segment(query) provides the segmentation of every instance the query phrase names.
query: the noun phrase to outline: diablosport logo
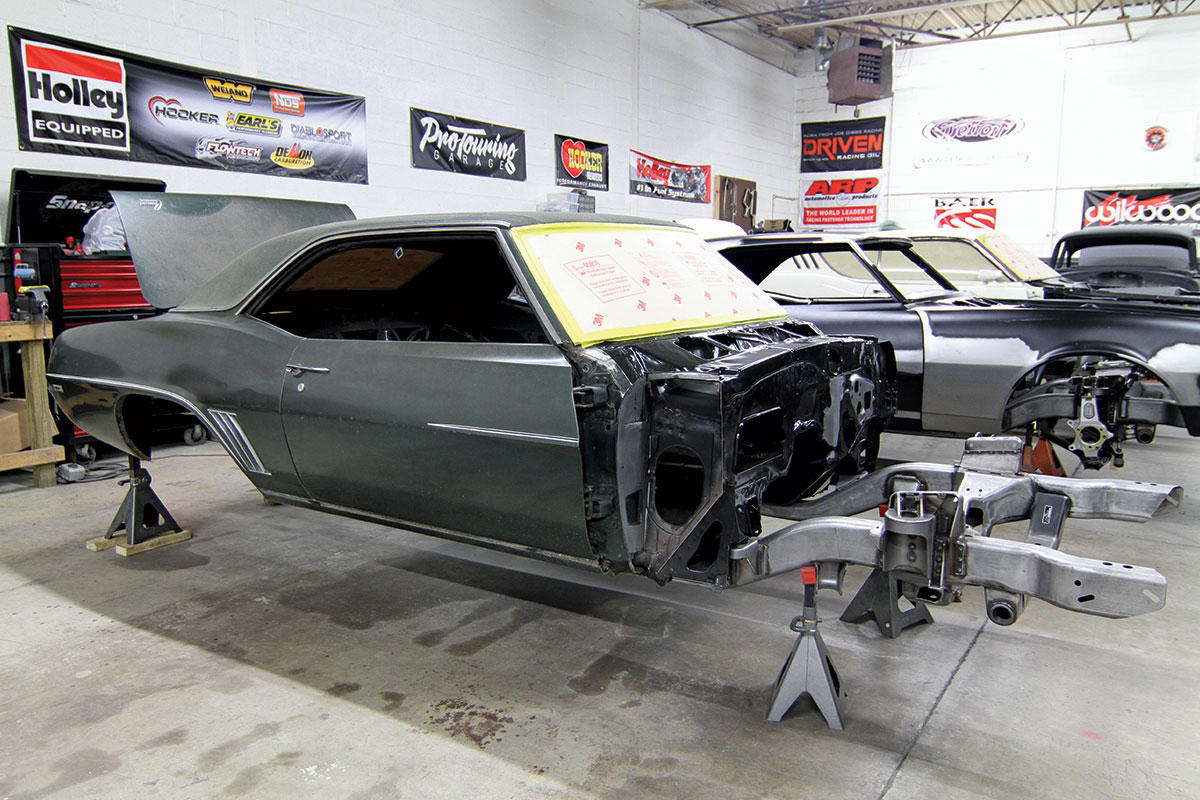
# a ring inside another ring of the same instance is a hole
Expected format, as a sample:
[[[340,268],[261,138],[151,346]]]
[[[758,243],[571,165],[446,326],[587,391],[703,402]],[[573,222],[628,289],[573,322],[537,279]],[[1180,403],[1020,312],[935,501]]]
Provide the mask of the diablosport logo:
[[[1024,122],[1018,118],[1010,116],[961,116],[934,121],[925,126],[922,133],[926,138],[935,141],[956,141],[966,143],[973,143],[993,141],[1018,132],[1024,128]]]
[[[214,99],[230,102],[236,102],[249,105],[252,99],[255,87],[248,84],[241,84],[214,77],[204,77],[204,84]]]
[[[299,139],[317,141],[325,143],[331,143],[348,146],[352,146],[352,134],[348,131],[325,127],[296,124],[292,123],[290,127],[292,137]]]
[[[226,127],[230,130],[245,133],[279,137],[281,130],[281,121],[276,118],[266,117],[243,112],[237,112],[229,111],[226,116]]]
[[[311,150],[301,149],[298,144],[293,143],[290,148],[279,147],[270,155],[270,160],[283,168],[293,170],[307,170],[315,165]]]
[[[220,124],[220,118],[218,114],[190,110],[183,107],[177,99],[166,99],[157,95],[149,100],[147,106],[152,116],[158,124],[163,125],[163,120],[167,119],[180,122],[192,122],[204,124]]]
[[[262,148],[251,145],[245,141],[219,137],[204,137],[196,141],[195,152],[196,157],[202,159],[226,159],[232,161],[241,161],[256,162],[261,159]]]

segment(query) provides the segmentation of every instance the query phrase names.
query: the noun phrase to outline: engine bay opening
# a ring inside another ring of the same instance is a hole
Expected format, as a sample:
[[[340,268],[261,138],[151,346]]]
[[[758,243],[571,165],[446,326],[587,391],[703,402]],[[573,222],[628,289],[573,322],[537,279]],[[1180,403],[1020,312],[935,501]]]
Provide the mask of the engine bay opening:
[[[663,451],[655,461],[654,474],[655,478],[654,505],[659,517],[668,524],[677,526],[686,523],[700,507],[703,500],[706,474],[702,460],[694,451],[680,447],[670,447]]]

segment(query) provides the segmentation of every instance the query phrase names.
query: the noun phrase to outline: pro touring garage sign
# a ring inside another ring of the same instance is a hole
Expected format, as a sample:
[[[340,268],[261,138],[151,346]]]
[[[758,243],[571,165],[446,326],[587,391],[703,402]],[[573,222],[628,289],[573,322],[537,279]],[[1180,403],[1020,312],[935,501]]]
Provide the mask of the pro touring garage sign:
[[[367,183],[365,98],[195,69],[10,26],[8,30],[19,146],[23,150],[109,158],[358,183]]]

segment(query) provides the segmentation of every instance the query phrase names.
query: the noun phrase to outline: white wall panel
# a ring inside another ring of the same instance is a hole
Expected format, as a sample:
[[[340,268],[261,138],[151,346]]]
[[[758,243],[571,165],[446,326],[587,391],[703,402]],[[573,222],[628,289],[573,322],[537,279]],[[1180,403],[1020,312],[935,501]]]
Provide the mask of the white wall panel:
[[[713,165],[714,172],[758,181],[769,213],[772,194],[794,195],[794,78],[657,12],[638,11],[635,0],[522,0],[516,3],[487,0],[204,0],[42,0],[5,4],[5,23],[200,68],[366,96],[370,185],[365,186],[18,151],[9,70],[0,70],[0,154],[12,167],[163,178],[174,191],[235,193],[347,202],[359,216],[439,211],[530,210],[549,193],[567,190],[554,184],[555,133],[607,142],[610,147],[610,191],[597,193],[597,210],[665,218],[712,215],[712,206],[629,196],[628,151],[632,147],[662,158]],[[526,130],[528,180],[517,182],[415,169],[410,165],[409,106],[490,121]],[[0,197],[7,198],[8,170],[0,176]]]

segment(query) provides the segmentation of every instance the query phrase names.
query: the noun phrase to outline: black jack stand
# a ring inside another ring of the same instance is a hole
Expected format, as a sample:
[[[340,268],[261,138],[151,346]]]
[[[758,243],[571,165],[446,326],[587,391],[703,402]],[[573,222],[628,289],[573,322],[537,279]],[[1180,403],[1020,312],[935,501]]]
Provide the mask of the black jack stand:
[[[780,722],[790,709],[801,696],[808,694],[824,717],[829,727],[839,731],[844,729],[842,703],[844,697],[839,676],[829,656],[818,627],[819,620],[816,610],[817,572],[815,565],[801,568],[804,585],[804,603],[802,615],[794,618],[789,627],[799,635],[791,653],[783,668],[774,688],[767,717],[769,722]]]
[[[88,540],[87,549],[95,551],[104,550],[114,546],[120,555],[127,556],[191,538],[191,533],[181,528],[156,494],[150,487],[151,477],[138,458],[129,456],[129,477],[120,481],[120,485],[129,484],[129,489],[118,511],[104,536]],[[126,532],[125,542],[121,544],[117,536],[122,529]]]
[[[912,609],[902,611],[897,604],[901,596],[900,581],[880,568],[875,568],[841,616],[840,621],[855,624],[873,620],[883,635],[892,638],[898,638],[905,629],[920,624],[934,622],[926,603],[916,602]]]

